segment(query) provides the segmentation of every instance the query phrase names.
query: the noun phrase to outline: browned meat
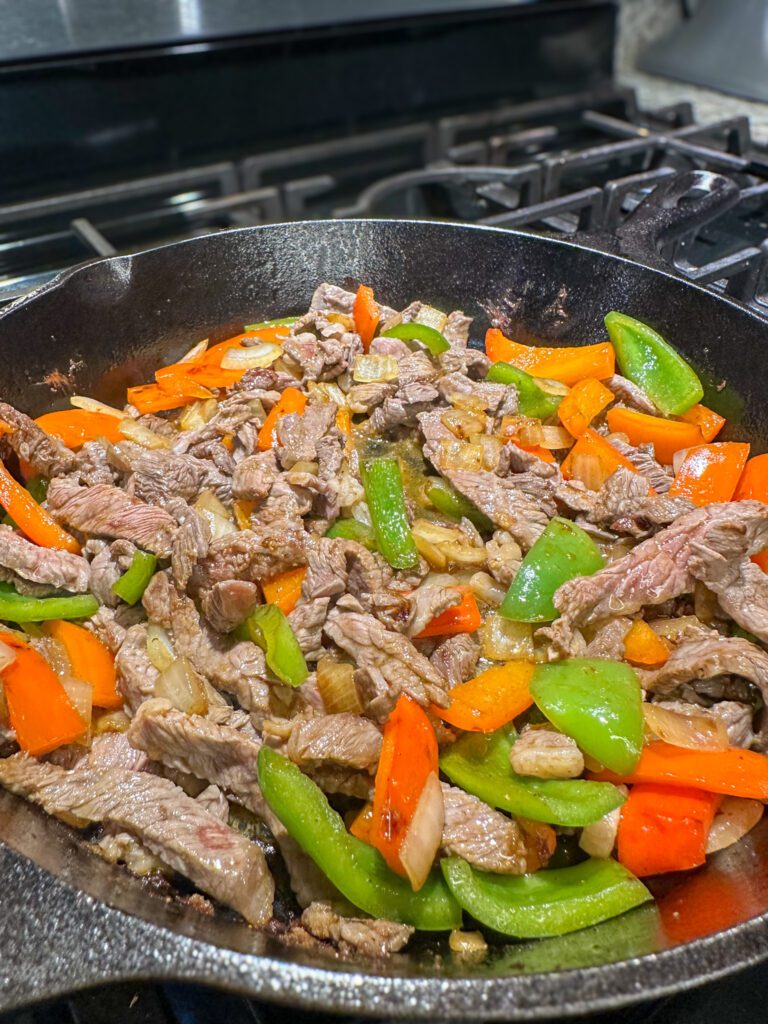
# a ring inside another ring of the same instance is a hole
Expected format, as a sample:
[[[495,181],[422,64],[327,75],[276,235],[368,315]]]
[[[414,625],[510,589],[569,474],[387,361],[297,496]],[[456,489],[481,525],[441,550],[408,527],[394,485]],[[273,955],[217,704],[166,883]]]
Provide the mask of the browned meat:
[[[334,402],[310,401],[302,415],[294,413],[281,417],[277,424],[277,435],[278,439],[277,456],[283,468],[289,469],[297,462],[311,462],[316,460],[318,443],[329,431],[338,429],[334,427],[337,408]]]
[[[498,526],[508,531],[525,550],[531,547],[556,511],[553,497],[555,489],[555,479],[535,472],[522,472],[503,477],[486,470],[463,470],[451,469],[445,455],[444,441],[450,444],[456,439],[442,423],[440,410],[421,414],[418,418],[425,439],[424,454],[441,474],[482,511]]]
[[[729,742],[733,746],[744,748],[750,748],[756,739],[753,729],[754,709],[749,705],[733,701],[722,700],[715,704],[709,709],[711,714],[720,719],[725,726]]]
[[[114,484],[120,475],[109,466],[108,452],[104,445],[95,440],[84,444],[75,457],[76,461],[75,468],[67,475],[71,479],[81,484],[92,486],[99,484]]]
[[[442,332],[450,345],[450,349],[442,353],[438,358],[441,367],[445,373],[460,372],[478,380],[484,378],[490,365],[490,361],[484,352],[468,347],[469,335],[472,320],[460,311],[453,311],[449,315]]]
[[[657,408],[647,395],[635,384],[619,374],[615,374],[603,383],[613,392],[618,403],[641,412],[652,415],[658,415]]]
[[[357,355],[362,354],[362,345],[358,335],[335,323],[321,329],[319,336],[303,330],[298,323],[291,329],[297,333],[292,333],[283,344],[283,350],[301,371],[304,380],[321,381],[335,380],[352,366]],[[328,324],[321,316],[320,324]]]
[[[457,685],[473,677],[480,653],[479,642],[472,634],[459,634],[441,641],[430,657],[430,661],[436,669],[447,681],[450,687]]]
[[[379,336],[372,340],[369,350],[370,354],[391,356],[399,362],[412,354],[411,350],[406,343],[399,339],[395,338],[388,338]]]
[[[313,311],[329,311],[348,315],[352,314],[355,297],[355,293],[346,290],[338,286],[325,282],[318,286],[313,294],[309,309]]]
[[[204,616],[215,630],[222,633],[229,633],[244,621],[259,601],[259,590],[256,584],[248,581],[232,579],[217,583],[201,595],[201,603]]]
[[[392,572],[382,559],[357,542],[340,538],[318,538],[307,546],[308,571],[302,585],[302,597],[308,601],[320,598],[334,598],[345,593],[352,594],[365,608],[369,608],[372,595],[381,593],[387,590],[392,580]]]
[[[181,498],[187,501],[193,500],[204,490],[212,490],[221,498],[225,500],[231,496],[231,483],[210,460],[197,458],[193,455],[176,453],[167,448],[155,449],[146,449],[137,444],[126,441],[112,446],[109,455],[110,463],[116,468],[129,475],[125,486],[128,493],[150,504],[164,504],[169,497]]]
[[[351,657],[358,668],[365,692],[368,714],[377,719],[383,719],[388,715],[400,694],[406,692],[422,706],[434,703],[444,707],[447,703],[444,679],[425,656],[420,654],[409,640],[401,634],[389,631],[371,615],[334,609],[330,614],[325,626],[325,635]]]
[[[267,393],[273,391],[281,393],[286,387],[295,385],[295,378],[290,374],[284,371],[278,371],[271,368],[255,368],[246,371],[241,380],[232,387],[233,391],[254,393],[259,392]]]
[[[119,604],[119,599],[112,589],[113,585],[130,566],[136,549],[132,542],[125,540],[119,540],[109,543],[96,539],[87,541],[83,548],[83,554],[91,558],[89,570],[90,574],[89,589],[104,606],[115,607]]]
[[[168,512],[157,506],[147,504],[131,497],[124,491],[114,486],[102,485],[83,487],[61,478],[51,481],[47,497],[48,508],[52,515],[65,525],[84,533],[116,539],[124,538],[162,557],[169,557],[176,522]]]
[[[600,658],[612,660],[624,660],[624,640],[632,625],[632,620],[626,617],[619,617],[610,620],[598,627],[593,637],[587,646],[584,656],[590,658]]]
[[[402,949],[406,945],[414,931],[410,926],[380,919],[347,918],[339,915],[328,902],[315,901],[304,910],[301,919],[301,926],[318,940],[334,943],[342,956],[362,956],[370,958],[383,958]]]
[[[172,574],[177,585],[182,589],[186,587],[192,577],[196,564],[208,554],[211,541],[211,530],[209,525],[198,512],[181,499],[173,498],[166,506],[179,524],[172,541],[171,562]]]
[[[134,712],[142,702],[152,697],[159,673],[150,660],[147,651],[147,625],[137,624],[128,629],[117,652],[115,661],[118,689],[125,703]]]
[[[370,721],[358,715],[345,713],[308,718],[296,718],[291,721],[291,732],[285,748],[288,757],[303,768],[310,769],[332,765],[363,770],[374,773],[380,755],[382,738],[379,729]]]
[[[263,652],[254,644],[248,641],[233,643],[229,638],[217,636],[200,617],[192,600],[178,591],[164,573],[156,573],[143,595],[143,603],[150,620],[160,625],[172,634],[176,654],[188,658],[196,670],[211,682],[215,688],[233,695],[241,706],[251,713],[257,725],[269,710],[270,689],[266,681],[266,669]]]
[[[442,848],[444,853],[461,857],[479,870],[503,874],[523,874],[530,870],[527,843],[525,833],[514,820],[488,806],[482,800],[446,783],[442,783],[445,818],[443,829]]]
[[[217,412],[208,422],[198,429],[181,432],[173,446],[173,451],[180,454],[189,452],[203,459],[212,457],[214,450],[206,447],[209,442],[215,442],[228,455],[225,448],[220,445],[221,438],[228,434],[235,434],[243,424],[254,421],[261,425],[265,417],[264,408],[261,401],[261,391],[238,391],[219,403]]]
[[[235,498],[253,501],[260,501],[266,498],[278,477],[279,472],[274,451],[270,450],[251,455],[241,461],[235,468],[232,483],[232,493]]]
[[[391,382],[373,382],[357,384],[350,388],[347,398],[348,406],[353,413],[362,413],[368,415],[388,398],[394,395],[397,386]],[[382,339],[395,341],[398,339]]]
[[[97,636],[113,654],[117,653],[126,636],[126,627],[116,619],[114,609],[102,605],[98,610],[84,625]]]
[[[522,552],[520,546],[513,538],[510,533],[504,530],[496,530],[486,545],[486,558],[489,571],[496,580],[503,585],[508,587],[516,575],[522,561]]]
[[[735,557],[739,551],[742,559],[768,545],[768,507],[752,500],[735,503],[716,503],[685,514],[664,530],[637,545],[630,553],[590,577],[578,577],[564,584],[555,594],[554,602],[562,617],[551,629],[559,630],[596,623],[605,618],[632,614],[647,605],[656,605],[693,590],[694,571],[705,571],[695,560],[696,553],[706,551],[708,557]]]
[[[230,811],[229,802],[220,788],[215,785],[209,785],[195,798],[197,803],[219,820],[225,823],[229,820]]]
[[[274,885],[260,848],[221,822],[168,780],[145,772],[133,772],[118,768],[109,768],[98,772],[89,769],[69,771],[20,755],[0,760],[0,784],[42,806],[47,813],[70,820],[74,818],[86,823],[103,822],[127,831],[141,840],[146,847],[205,892],[241,913],[249,923],[261,926],[268,924],[272,914]]]
[[[760,690],[764,703],[757,742],[761,749],[768,747],[768,713],[765,709],[768,704],[768,654],[747,640],[737,637],[719,637],[689,641],[681,644],[673,650],[667,662],[658,669],[641,672],[641,682],[644,688],[657,695],[668,696],[678,691],[683,684],[725,676],[735,675],[747,680]]]
[[[323,655],[322,632],[330,604],[330,599],[325,596],[308,600],[301,599],[287,617],[307,661],[316,661]]]
[[[459,372],[454,372],[441,377],[436,384],[443,399],[450,403],[455,396],[470,397],[478,400],[489,414],[495,416],[512,415],[518,411],[518,394],[515,386],[486,381],[476,381]]]
[[[59,549],[41,547],[29,541],[9,526],[0,525],[0,566],[12,571],[15,575],[33,583],[44,584],[55,589],[62,589],[77,593],[85,593],[89,588],[90,566],[85,558]]]
[[[425,353],[409,353],[398,360],[399,376],[394,394],[384,399],[383,403],[375,409],[367,427],[372,434],[388,435],[404,427],[415,427],[419,415],[429,409],[439,398],[439,393],[434,383],[438,372],[430,358]]]
[[[426,583],[420,586],[409,596],[410,612],[404,631],[409,638],[418,635],[432,619],[448,609],[460,603],[461,599],[461,594],[458,588]]]
[[[29,463],[37,474],[47,477],[57,476],[74,470],[77,465],[76,457],[59,439],[48,434],[29,417],[5,402],[0,402],[0,421],[14,429],[3,437],[20,458]]]
[[[656,460],[653,445],[649,444],[643,444],[635,447],[611,435],[610,443],[634,465],[640,474],[644,476],[659,495],[665,494],[670,488],[673,478],[671,467],[664,467]]]

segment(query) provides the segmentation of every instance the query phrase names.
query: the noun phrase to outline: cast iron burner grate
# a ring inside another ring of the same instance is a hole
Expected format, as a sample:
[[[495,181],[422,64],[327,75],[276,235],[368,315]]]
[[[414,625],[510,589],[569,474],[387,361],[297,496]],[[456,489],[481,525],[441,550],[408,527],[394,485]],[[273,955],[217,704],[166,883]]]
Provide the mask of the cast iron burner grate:
[[[639,110],[633,91],[609,85],[594,91],[453,116],[227,160],[174,172],[0,206],[0,302],[7,302],[46,281],[59,270],[97,256],[113,255],[225,228],[321,217],[402,217],[453,220],[569,235],[577,231],[612,234],[653,186],[675,172],[698,169],[729,174],[741,188],[740,202],[716,221],[670,245],[662,254],[687,276],[768,313],[768,150],[753,143],[747,118],[736,117],[704,125],[694,123],[690,104],[682,103],[652,111]]]

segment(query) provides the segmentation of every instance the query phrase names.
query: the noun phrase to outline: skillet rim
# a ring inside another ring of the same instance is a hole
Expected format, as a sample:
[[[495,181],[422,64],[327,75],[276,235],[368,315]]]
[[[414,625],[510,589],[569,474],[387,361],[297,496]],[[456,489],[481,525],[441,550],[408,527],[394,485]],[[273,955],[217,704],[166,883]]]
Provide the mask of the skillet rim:
[[[60,964],[58,976],[31,977],[28,988],[15,991],[4,970],[0,981],[0,1009],[5,1010],[91,986],[127,980],[183,980],[212,984],[246,995],[304,1009],[373,1016],[425,1018],[437,1014],[444,1019],[529,1020],[610,1010],[679,992],[724,977],[768,958],[768,912],[721,931],[662,951],[594,967],[494,977],[422,977],[375,974],[352,969],[319,967],[274,957],[241,952],[183,935],[144,917],[136,917],[80,890],[0,840],[0,877],[17,876],[14,896],[20,913],[24,908],[23,896],[32,891],[32,902],[45,892],[41,913],[72,913],[74,904],[85,928],[101,914],[109,918],[107,965]],[[70,281],[96,265],[121,266],[162,251],[200,243],[204,238],[307,229],[371,227],[412,231],[510,235],[540,245],[580,250],[666,278],[718,302],[761,326],[768,326],[768,308],[765,315],[729,296],[720,295],[662,265],[650,265],[637,258],[601,248],[599,239],[561,238],[492,226],[444,221],[354,218],[334,220],[296,221],[233,229],[156,246],[133,253],[94,259],[65,270],[0,311],[1,320],[20,311],[41,296],[67,287]],[[135,963],[115,962],[114,956],[126,953],[114,932],[131,947],[131,931],[149,930],[146,939],[167,948],[165,961],[159,963],[145,943]],[[18,923],[11,912],[0,923],[0,948],[13,960],[14,943],[19,943]],[[43,948],[43,934],[36,934],[38,956],[54,955],[54,950]]]

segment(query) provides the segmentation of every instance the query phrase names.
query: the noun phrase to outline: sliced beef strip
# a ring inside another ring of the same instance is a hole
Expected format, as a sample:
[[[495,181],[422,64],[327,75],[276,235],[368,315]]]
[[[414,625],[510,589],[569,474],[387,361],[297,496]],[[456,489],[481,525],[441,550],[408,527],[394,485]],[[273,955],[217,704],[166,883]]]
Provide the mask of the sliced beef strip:
[[[335,423],[337,408],[336,403],[324,401],[310,401],[301,415],[294,413],[281,417],[277,424],[277,453],[281,466],[285,469],[289,469],[297,462],[311,462],[317,460],[317,447],[319,440],[331,430],[336,430]]]
[[[672,696],[685,684],[727,675],[735,675],[747,680],[760,690],[764,703],[756,743],[760,750],[768,750],[768,654],[747,640],[737,637],[720,637],[689,641],[681,644],[672,651],[666,663],[658,669],[640,672],[641,683],[645,689],[658,696]]]
[[[89,568],[89,588],[102,604],[115,608],[121,601],[111,588],[129,568],[137,549],[131,541],[119,540],[109,543],[97,540],[89,540],[83,548],[84,555],[93,555]]]
[[[448,703],[445,680],[425,656],[420,654],[409,640],[401,634],[389,631],[371,615],[332,609],[325,626],[325,635],[352,658],[358,669],[359,676],[367,691],[364,697],[369,716],[381,720],[389,714],[401,693],[405,692],[424,708],[431,702],[443,707]]]
[[[171,450],[177,454],[191,453],[201,459],[210,458],[212,453],[203,446],[213,442],[220,445],[221,438],[228,434],[235,434],[243,424],[254,421],[261,425],[265,417],[264,409],[261,398],[262,391],[237,391],[219,403],[217,413],[200,428],[180,432]]]
[[[437,386],[441,396],[449,404],[455,396],[470,397],[478,400],[489,414],[493,416],[514,415],[518,409],[518,394],[515,386],[487,381],[476,381],[459,372],[452,372],[438,379]]]
[[[235,498],[259,502],[267,497],[279,475],[279,471],[274,450],[269,450],[248,456],[236,465],[232,481],[232,493]]]
[[[78,593],[84,593],[89,590],[90,568],[86,558],[58,549],[41,547],[29,541],[9,526],[0,525],[0,566],[11,571],[19,577],[30,582]]]
[[[350,388],[347,398],[347,404],[352,413],[368,415],[388,398],[394,395],[397,386],[392,382],[374,382],[357,384]]]
[[[604,619],[621,615],[630,615],[647,605],[657,605],[692,590],[697,573],[704,574],[704,568],[694,559],[697,553],[706,552],[708,560],[720,555],[730,567],[735,559],[748,560],[748,556],[768,545],[768,507],[752,500],[733,503],[714,503],[681,516],[670,526],[637,545],[630,553],[589,577],[577,577],[561,586],[554,596],[554,604],[562,616],[551,629],[559,630],[596,623]]]
[[[425,438],[424,455],[457,490],[468,498],[498,526],[508,531],[525,550],[529,549],[543,531],[551,517],[556,514],[554,495],[556,485],[554,477],[549,478],[536,472],[523,472],[503,477],[494,472],[450,469],[445,457],[444,442],[452,443],[456,440],[442,422],[442,411],[431,411],[418,416],[420,426]]]
[[[446,638],[440,642],[430,657],[430,662],[435,668],[447,681],[448,685],[452,687],[468,680],[473,677],[480,654],[480,645],[475,636],[466,633]]]
[[[113,654],[117,653],[126,636],[126,627],[116,619],[115,609],[102,605],[97,611],[85,624],[85,628],[89,629]]]
[[[309,307],[311,311],[327,311],[351,315],[353,311],[355,293],[346,290],[336,285],[324,281],[315,289]]]
[[[436,584],[424,583],[409,596],[410,612],[404,631],[408,637],[415,637],[436,617],[448,609],[460,603],[462,598],[460,591],[455,587],[448,587]]]
[[[748,749],[754,744],[756,739],[753,729],[754,709],[749,705],[733,701],[724,700],[716,703],[709,709],[711,714],[722,721],[725,727],[729,742],[733,746]]]
[[[453,311],[449,315],[442,332],[451,347],[439,355],[438,360],[444,373],[460,372],[478,380],[485,377],[490,366],[490,361],[484,352],[468,347],[469,336],[472,320],[460,311]]]
[[[605,386],[613,392],[617,401],[625,406],[650,415],[658,415],[658,409],[646,394],[635,384],[619,374],[616,374],[604,381]]]
[[[230,390],[235,393],[239,392],[262,393],[276,392],[281,393],[286,387],[295,385],[296,381],[294,376],[282,370],[278,371],[273,368],[254,368],[246,371],[240,381],[234,384]],[[262,401],[268,401],[263,396]]]
[[[399,339],[379,336],[373,339],[369,348],[369,353],[375,355],[380,355],[391,356],[400,362],[402,360],[407,358],[413,353],[405,342]]]
[[[58,476],[75,470],[77,465],[76,456],[57,438],[47,433],[32,419],[9,404],[0,401],[0,422],[14,428],[3,437],[17,455],[32,466],[36,474],[48,477]]]
[[[666,494],[672,484],[673,478],[671,467],[662,466],[655,458],[654,448],[652,444],[642,444],[638,446],[633,446],[626,442],[611,435],[609,442],[636,467],[639,473],[645,477],[658,495]]]
[[[66,818],[74,817],[86,823],[103,822],[125,830],[140,839],[147,848],[205,892],[238,911],[251,925],[266,926],[272,917],[274,885],[261,849],[220,821],[168,780],[145,772],[133,772],[118,768],[67,771],[51,764],[40,763],[20,754],[0,761],[0,784],[39,805],[49,814]]]
[[[323,629],[331,600],[327,597],[319,597],[308,600],[301,599],[288,616],[288,620],[306,660],[311,661],[318,661],[323,655]]]
[[[314,314],[313,322],[320,335],[302,329],[307,323],[294,325],[291,334],[283,344],[283,351],[296,365],[301,372],[303,381],[328,381],[335,380],[351,368],[356,357],[364,352],[358,335],[337,324],[328,324],[319,314]]]
[[[128,476],[126,486],[128,493],[148,503],[163,505],[170,496],[188,501],[194,500],[203,490],[213,490],[223,501],[231,498],[231,482],[209,459],[201,459],[189,454],[179,454],[166,448],[148,449],[127,441],[110,446],[109,456],[111,464]]]
[[[629,617],[616,617],[599,626],[586,648],[584,656],[590,658],[617,660],[624,660],[624,641],[633,623]]]
[[[147,651],[147,625],[142,623],[134,625],[127,630],[116,655],[115,662],[118,690],[128,708],[135,712],[141,703],[153,696],[159,673],[150,660]]]
[[[133,498],[117,487],[106,485],[83,487],[63,479],[53,479],[46,496],[48,509],[54,517],[65,525],[83,533],[115,539],[124,538],[162,557],[169,557],[176,522],[168,512],[157,506],[150,505]]]
[[[394,394],[384,399],[383,403],[375,409],[368,423],[368,431],[374,435],[389,435],[404,427],[416,427],[419,414],[429,409],[440,397],[435,382],[438,372],[431,359],[424,353],[409,353],[398,360],[399,376]]]
[[[301,905],[305,906],[315,898],[338,898],[336,891],[290,836],[263,798],[257,778],[257,758],[262,741],[224,724],[217,725],[209,719],[187,715],[172,708],[168,702],[155,700],[144,705],[130,726],[130,741],[142,749],[153,750],[153,759],[169,768],[213,783],[221,788],[230,798],[253,812],[268,825],[286,862],[292,886]]]
[[[682,515],[693,510],[694,506],[688,499],[670,497],[665,494],[647,495],[647,478],[620,466],[608,479],[596,494],[593,506],[586,514],[587,521],[598,526],[604,526],[615,532],[626,534],[639,538],[650,534],[660,527],[669,525]]]
[[[285,752],[290,759],[304,769],[310,769],[331,765],[367,771],[373,775],[380,756],[382,738],[380,730],[370,721],[358,715],[347,713],[340,713],[308,718],[296,718],[291,721],[291,732],[285,747]]]
[[[250,641],[232,642],[229,638],[217,636],[200,617],[192,600],[178,591],[171,583],[166,574],[161,572],[156,574],[145,591],[142,600],[150,620],[160,625],[172,634],[176,655],[187,657],[197,671],[217,689],[230,694],[250,713],[257,727],[270,711],[270,688],[266,680],[266,668],[263,651]]]
[[[168,502],[167,507],[179,525],[173,537],[171,553],[171,569],[176,584],[183,589],[188,585],[198,562],[207,557],[212,538],[211,529],[207,521],[194,509],[181,499],[175,498]]]
[[[229,633],[244,621],[260,600],[259,589],[254,582],[232,579],[216,583],[201,595],[201,605],[204,616],[215,630],[221,633]]]
[[[502,874],[524,874],[530,870],[528,845],[525,833],[514,820],[487,805],[480,799],[446,783],[442,783],[445,819],[441,846],[443,852],[448,855],[459,856],[479,870]]]
[[[339,915],[329,902],[315,901],[302,912],[301,926],[318,940],[334,943],[343,957],[362,956],[370,958],[383,958],[401,950],[407,943],[414,931],[413,927],[381,919],[348,918]]]
[[[110,466],[108,452],[109,445],[106,446],[98,441],[86,442],[76,454],[76,466],[66,477],[78,483],[89,486],[94,486],[98,484],[114,484],[119,478],[119,474]]]

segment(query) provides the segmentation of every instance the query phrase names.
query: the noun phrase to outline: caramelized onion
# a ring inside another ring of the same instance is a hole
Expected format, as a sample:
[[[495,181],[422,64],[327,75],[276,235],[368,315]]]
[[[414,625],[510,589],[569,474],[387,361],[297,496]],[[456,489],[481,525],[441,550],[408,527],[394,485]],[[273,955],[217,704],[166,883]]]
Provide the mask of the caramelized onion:
[[[480,630],[480,634],[483,656],[493,661],[532,660],[534,656],[533,629],[531,624],[512,621],[492,611],[487,617]]]
[[[414,891],[418,891],[422,887],[430,872],[441,843],[444,823],[444,806],[441,786],[437,775],[433,772],[428,776],[406,835],[399,851],[399,858]]]
[[[205,425],[216,413],[218,409],[218,404],[215,399],[210,398],[193,402],[184,408],[178,421],[180,429],[184,431],[197,429]]]
[[[470,577],[469,584],[470,588],[477,599],[492,607],[497,608],[502,602],[506,594],[506,589],[502,586],[489,574],[485,572],[477,572]]]
[[[488,946],[481,932],[477,931],[470,932],[461,930],[453,930],[449,937],[449,948],[453,954],[466,960],[478,961],[484,958],[488,951]]]
[[[152,664],[158,671],[162,671],[170,666],[175,659],[175,655],[170,637],[164,629],[156,624],[150,623],[147,629],[147,654]]]
[[[449,563],[467,566],[479,566],[485,563],[485,553],[484,546],[472,543],[467,534],[457,527],[445,527],[424,519],[416,519],[412,527],[412,534],[419,552],[429,563],[432,568],[445,569]]]
[[[216,539],[237,531],[237,528],[226,508],[211,490],[206,490],[200,494],[193,507],[209,524],[213,538]]]
[[[90,732],[93,708],[92,703],[93,688],[92,684],[81,679],[68,675],[61,678],[62,685],[66,692],[69,699],[83,723],[83,735],[76,742],[88,745],[90,739]]]
[[[592,857],[609,858],[614,850],[621,812],[620,806],[611,811],[602,818],[584,827],[579,838],[579,847]],[[617,786],[626,797],[628,791],[624,785]]]
[[[203,682],[186,657],[179,657],[168,667],[161,672],[155,684],[154,695],[167,700],[178,710],[188,714],[206,715],[208,711],[208,702]]]
[[[724,723],[719,719],[692,705],[690,713],[664,707],[659,704],[644,703],[643,707],[646,729],[659,739],[672,745],[691,749],[712,750],[726,750],[730,745]]]
[[[327,713],[332,714],[345,713],[361,714],[363,709],[354,679],[354,668],[352,664],[340,662],[329,656],[323,656],[317,664],[317,686]]]
[[[75,395],[70,398],[70,404],[74,407],[86,411],[111,416],[121,421],[125,416],[125,412],[107,405],[95,399],[85,396]]]
[[[0,673],[16,660],[16,651],[8,645],[1,641],[0,642]]]
[[[590,490],[595,491],[599,490],[607,477],[598,457],[588,453],[574,453],[571,464],[571,478],[580,481]]]
[[[121,434],[127,439],[134,442],[142,447],[152,450],[171,448],[171,439],[155,432],[136,420],[126,417],[119,422],[118,427]]]
[[[203,339],[195,344],[176,361],[179,363],[185,363],[192,362],[207,351],[208,345],[208,339]]]
[[[757,800],[734,797],[725,797],[720,806],[710,829],[706,847],[706,853],[710,854],[732,845],[745,836],[762,818],[764,807],[763,803]]]
[[[94,735],[98,735],[106,733],[121,733],[127,731],[130,721],[128,715],[121,709],[102,711],[94,716],[92,726]]]
[[[484,435],[487,427],[487,419],[484,414],[458,409],[453,409],[441,414],[441,423],[446,427],[460,440],[467,440],[474,435]]]
[[[359,383],[385,382],[395,380],[399,375],[399,369],[397,361],[393,356],[385,355],[368,354],[356,356],[353,368],[353,380]]]
[[[542,433],[541,447],[552,450],[568,449],[574,444],[575,440],[573,436],[563,427],[543,425],[541,429]]]
[[[225,353],[220,364],[222,369],[245,370],[249,369],[269,367],[282,355],[282,347],[270,342],[260,341],[258,343],[247,347],[231,347]]]

